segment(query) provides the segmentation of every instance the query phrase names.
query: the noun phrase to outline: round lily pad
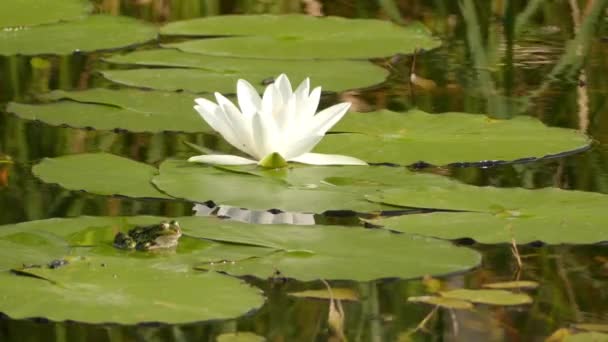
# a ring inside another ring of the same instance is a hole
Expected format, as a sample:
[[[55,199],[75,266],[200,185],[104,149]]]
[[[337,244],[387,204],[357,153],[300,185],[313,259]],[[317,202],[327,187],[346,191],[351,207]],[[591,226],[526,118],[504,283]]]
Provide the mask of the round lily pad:
[[[0,260],[0,311],[15,319],[42,317],[55,321],[73,320],[90,323],[112,322],[126,324],[145,322],[184,323],[197,321],[234,318],[261,306],[264,301],[260,291],[245,284],[240,280],[213,272],[204,273],[191,269],[195,262],[219,260],[237,260],[267,253],[268,249],[262,247],[242,246],[242,252],[235,252],[233,246],[182,236],[177,250],[149,252],[120,250],[111,246],[115,234],[119,231],[125,231],[137,224],[156,224],[165,219],[158,217],[81,217],[68,219],[50,219],[0,227],[0,245],[9,258]],[[208,220],[201,219],[196,222],[202,226],[214,223]]]
[[[59,184],[69,190],[86,190],[93,193],[105,195],[119,195],[142,198],[160,198],[164,199],[171,198],[159,191],[150,183],[150,179],[157,173],[157,169],[148,165],[128,159],[105,153],[93,153],[89,154],[68,155],[56,158],[47,158],[33,167],[33,173],[45,182]]]
[[[15,27],[28,26],[73,20],[80,18],[89,12],[91,6],[87,1],[83,0],[8,0],[0,2],[0,27]]]
[[[387,70],[368,62],[354,61],[338,61],[306,60],[300,61],[230,58],[187,53],[172,49],[138,51],[125,55],[114,56],[105,60],[112,63],[135,65],[173,67],[169,68],[122,70],[108,70],[102,71],[103,76],[114,82],[131,86],[173,91],[182,90],[199,93],[208,92],[235,93],[237,79],[245,79],[252,83],[261,92],[272,79],[282,73],[287,74],[294,85],[298,84],[306,78],[310,78],[314,85],[321,85],[323,90],[338,91],[369,86],[383,82],[388,74]]]
[[[192,236],[216,241],[272,248],[275,252],[259,257],[244,259],[235,263],[201,263],[196,268],[225,272],[237,276],[252,275],[260,278],[279,277],[295,278],[304,282],[319,279],[335,279],[365,281],[382,278],[412,278],[463,271],[476,266],[480,260],[480,254],[470,249],[455,246],[445,241],[403,234],[396,234],[382,230],[372,230],[360,228],[332,226],[311,226],[301,227],[286,225],[247,225],[230,222],[220,223],[207,227],[191,225],[186,233]],[[404,250],[408,251],[407,256],[402,255]],[[182,221],[189,223],[184,217]]]
[[[237,37],[196,40],[166,45],[183,51],[211,55],[279,59],[311,59],[315,58],[334,59],[383,57],[401,53],[411,53],[418,49],[430,49],[439,46],[439,41],[433,38],[425,27],[417,22],[404,26],[398,26],[387,21],[368,19],[350,19],[335,17],[320,18],[303,15],[285,15],[281,16],[263,15],[242,15],[240,16],[217,16],[171,23],[161,28],[162,35],[199,36],[245,36]]]
[[[314,152],[348,155],[373,163],[387,162],[405,165],[424,162],[435,165],[474,163],[493,164],[503,162],[542,158],[585,149],[589,146],[590,140],[586,135],[571,129],[548,127],[537,119],[522,116],[507,120],[492,119],[484,115],[457,113],[430,114],[417,110],[401,113],[384,110],[378,112],[362,113],[350,113],[333,127],[332,132],[347,132],[327,135],[316,148]]]
[[[552,244],[569,243],[596,243],[606,240],[605,227],[608,221],[603,213],[608,205],[608,196],[603,194],[547,188],[538,190],[514,189],[505,189],[489,187],[479,187],[453,182],[440,187],[431,187],[423,186],[382,191],[379,195],[368,196],[369,200],[407,207],[442,209],[473,212],[440,212],[375,219],[370,222],[388,227],[394,230],[449,239],[470,238],[482,243],[504,243],[513,240],[521,244],[537,241],[541,241]]]
[[[439,186],[447,181],[444,177],[427,174],[416,174],[399,167],[394,168],[381,166],[368,167],[364,166],[294,166],[286,169],[271,170],[255,167],[250,170],[243,168],[230,168],[214,167],[177,160],[167,160],[160,165],[160,175],[153,178],[152,182],[164,192],[172,196],[198,202],[205,202],[211,200],[219,204],[263,210],[275,208],[287,211],[320,213],[329,210],[348,210],[364,212],[395,209],[395,207],[381,205],[366,200],[364,196],[378,191],[407,185],[414,186],[424,184]]]
[[[37,55],[42,54],[65,55],[77,52],[83,52],[112,49],[139,44],[155,39],[157,35],[156,27],[131,18],[101,15],[94,15],[85,19],[68,22],[30,27],[17,30],[0,30],[0,55]]]
[[[199,116],[193,108],[195,98],[201,97],[183,93],[175,93],[155,91],[146,91],[130,89],[112,90],[99,88],[82,91],[67,91],[57,90],[45,95],[43,99],[56,101],[42,104],[26,104],[11,102],[7,107],[7,111],[11,112],[24,119],[39,120],[52,125],[67,125],[80,128],[89,127],[102,130],[123,129],[135,132],[150,132],[173,131],[196,132],[212,132],[211,128]]]

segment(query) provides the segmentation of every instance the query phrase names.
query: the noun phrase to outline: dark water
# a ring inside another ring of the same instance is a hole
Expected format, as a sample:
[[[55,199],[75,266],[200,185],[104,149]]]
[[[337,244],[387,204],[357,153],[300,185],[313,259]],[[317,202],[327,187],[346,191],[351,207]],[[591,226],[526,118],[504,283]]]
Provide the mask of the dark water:
[[[541,5],[527,21],[522,19],[528,1],[476,1],[478,25],[474,26],[463,15],[457,1],[397,1],[401,20],[421,20],[444,41],[443,47],[417,56],[415,73],[418,77],[434,81],[409,84],[411,57],[375,61],[393,71],[386,83],[381,86],[341,95],[355,101],[359,109],[388,108],[398,110],[417,107],[430,112],[458,111],[490,114],[497,117],[528,115],[539,118],[548,125],[581,129],[595,140],[589,151],[563,158],[487,168],[447,168],[432,170],[477,185],[536,188],[549,186],[608,193],[608,14],[604,8],[596,21],[596,30],[585,38],[590,48],[584,57],[556,73],[555,68],[566,53],[566,43],[577,30],[570,1],[529,1]],[[421,331],[409,336],[413,340],[502,341],[542,341],[555,330],[576,323],[608,323],[608,249],[604,246],[522,246],[523,268],[519,271],[508,245],[472,245],[483,254],[483,265],[473,271],[440,279],[446,286],[474,288],[491,281],[522,279],[538,281],[541,285],[533,294],[533,305],[517,307],[478,307],[472,312],[438,310]],[[57,186],[41,183],[30,174],[30,167],[42,158],[89,151],[107,151],[155,165],[169,156],[186,156],[186,147],[180,142],[190,136],[182,134],[138,134],[91,131],[58,127],[22,120],[3,112],[0,116],[0,153],[11,157],[15,164],[0,164],[0,223],[5,224],[54,217],[87,215],[125,215],[148,214],[168,216],[192,215],[192,204],[178,201],[147,201],[100,196],[64,190]],[[0,341],[212,341],[221,332],[252,331],[272,341],[321,341],[331,339],[327,324],[328,302],[291,298],[285,292],[308,288],[319,288],[321,284],[290,281],[284,284],[251,279],[251,283],[264,289],[268,299],[263,309],[236,320],[175,326],[123,326],[0,319]],[[405,333],[415,328],[431,310],[428,306],[406,303],[406,297],[425,294],[425,281],[384,280],[366,283],[331,283],[335,287],[352,287],[362,294],[362,302],[345,303],[345,333],[349,341],[407,341]],[[52,67],[40,69],[30,57],[0,57],[0,103],[16,100],[28,100],[33,93],[53,89],[83,89],[108,84],[93,72],[103,54],[93,53],[66,57],[45,57]],[[273,13],[302,12],[311,1],[223,1],[181,0],[165,1],[97,0],[96,4],[99,12],[132,16],[155,22],[229,13]],[[381,7],[389,1],[344,1],[321,1],[323,14],[350,17],[395,18],[390,9]],[[584,22],[591,4],[606,1],[578,1]],[[475,42],[467,38],[471,30],[477,30],[482,40]],[[205,139],[212,145],[216,138],[209,136]]]

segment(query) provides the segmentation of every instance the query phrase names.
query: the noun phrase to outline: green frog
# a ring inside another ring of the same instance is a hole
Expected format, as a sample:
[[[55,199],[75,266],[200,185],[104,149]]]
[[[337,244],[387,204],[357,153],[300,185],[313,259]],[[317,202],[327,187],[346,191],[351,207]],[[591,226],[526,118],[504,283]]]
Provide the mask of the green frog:
[[[177,246],[179,238],[183,235],[178,222],[173,220],[173,221],[168,222],[164,221],[158,224],[147,226],[137,226],[126,233],[120,232],[116,234],[114,241],[114,246],[123,249],[134,249],[144,251],[173,248]]]

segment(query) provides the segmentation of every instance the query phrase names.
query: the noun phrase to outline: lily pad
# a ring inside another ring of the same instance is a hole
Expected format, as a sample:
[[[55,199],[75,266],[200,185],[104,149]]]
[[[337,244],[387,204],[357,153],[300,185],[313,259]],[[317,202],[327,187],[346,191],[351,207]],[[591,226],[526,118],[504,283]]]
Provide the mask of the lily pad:
[[[0,31],[0,55],[37,55],[42,54],[65,55],[77,52],[83,52],[112,49],[140,44],[157,38],[157,32],[154,26],[141,22],[131,18],[101,15],[94,15],[85,19],[69,22],[29,27],[17,30],[6,30]]]
[[[262,342],[267,340],[263,337],[250,332],[236,332],[234,333],[224,333],[217,336],[216,342]]]
[[[334,61],[308,60],[300,61],[230,58],[187,53],[172,49],[159,49],[142,51],[110,57],[106,61],[119,64],[172,67],[166,68],[123,70],[106,70],[101,72],[104,77],[114,82],[131,86],[173,91],[184,90],[197,93],[206,92],[235,93],[237,79],[246,79],[261,91],[266,87],[266,83],[281,73],[287,74],[295,86],[309,76],[313,83],[323,86],[323,90],[336,91],[357,88],[361,88],[383,82],[389,71],[368,62],[354,61]]]
[[[332,132],[349,132],[341,134],[331,134],[325,137],[315,149],[315,152],[349,155],[373,163],[389,162],[404,165],[410,165],[421,161],[435,165],[471,163],[496,163],[548,157],[588,148],[590,141],[587,136],[575,130],[562,128],[548,127],[538,120],[530,117],[519,116],[509,120],[496,120],[483,115],[456,113],[430,114],[417,110],[401,113],[383,110],[378,112],[362,113],[350,113],[333,127]]]
[[[0,298],[0,310],[14,319],[42,317],[55,321],[71,320],[92,323],[114,322],[124,324],[131,324],[145,322],[182,323],[209,320],[234,318],[262,305],[264,300],[259,290],[250,287],[237,279],[213,272],[205,273],[190,271],[177,272],[152,268],[149,263],[141,260],[120,258],[88,258],[57,269],[33,268],[26,271],[33,277],[12,274],[5,272],[0,274],[0,289],[4,295]],[[202,292],[206,295],[194,295]]]
[[[480,260],[480,255],[473,250],[455,246],[445,241],[403,234],[396,234],[382,230],[372,230],[360,228],[332,226],[311,226],[301,227],[286,225],[249,225],[240,227],[232,222],[216,224],[210,227],[191,226],[187,233],[192,236],[216,241],[251,245],[276,249],[276,252],[260,257],[245,259],[235,263],[202,263],[197,268],[224,272],[238,276],[251,275],[261,278],[269,278],[280,272],[281,276],[306,281],[325,279],[366,281],[382,278],[415,278],[430,274],[434,275],[451,273],[466,270],[476,266]],[[408,251],[407,256],[402,255],[404,250]]]
[[[42,220],[0,227],[0,243],[3,253],[12,253],[9,258],[0,260],[0,290],[3,294],[0,298],[0,311],[15,319],[42,317],[55,321],[72,320],[90,323],[114,322],[124,324],[145,322],[183,323],[206,320],[234,318],[261,306],[264,300],[260,291],[245,284],[237,279],[211,272],[201,273],[192,269],[195,260],[228,260],[261,255],[268,253],[268,249],[243,245],[241,256],[233,252],[235,247],[183,236],[176,251],[162,253],[122,251],[111,246],[114,234],[131,228],[136,224],[160,223],[162,217],[80,217],[79,218]],[[52,269],[46,266],[51,260],[61,258],[68,261],[64,266]],[[199,219],[197,223],[203,225],[214,224],[209,220]],[[9,267],[17,274],[6,271]]]
[[[517,243],[523,244],[536,241],[541,241],[552,244],[569,243],[578,243],[585,244],[606,241],[605,227],[608,221],[603,213],[608,205],[608,196],[603,194],[547,188],[536,190],[528,190],[519,188],[507,189],[488,187],[479,187],[453,182],[451,185],[445,184],[441,187],[424,186],[387,190],[378,195],[367,196],[369,200],[407,207],[442,209],[474,212],[442,212],[375,219],[372,223],[385,226],[398,231],[450,239],[471,238],[482,243],[509,243],[513,237]]]
[[[463,300],[469,301],[475,303],[504,306],[528,304],[532,302],[532,298],[528,295],[524,293],[517,293],[501,290],[482,290],[460,289],[440,292],[441,297]]]
[[[346,301],[359,301],[359,294],[351,288],[332,288],[331,293],[326,289],[307,290],[296,292],[291,292],[287,294],[294,297],[305,298],[309,298],[330,300],[330,299]]]
[[[540,284],[534,281],[529,281],[521,280],[519,281],[513,281],[503,282],[489,283],[483,284],[483,288],[496,289],[536,289]]]
[[[170,23],[160,29],[163,35],[198,36],[246,36],[238,37],[196,40],[166,45],[183,51],[209,55],[280,59],[312,59],[316,58],[333,59],[385,57],[400,53],[412,53],[417,49],[430,49],[439,46],[439,41],[433,38],[425,27],[417,22],[404,27],[395,25],[390,22],[371,19],[350,19],[335,17],[320,18],[303,15],[241,15],[239,16],[217,16]]]
[[[148,165],[128,159],[105,153],[92,153],[88,154],[69,155],[56,158],[47,158],[33,167],[33,173],[47,183],[57,183],[69,190],[86,190],[95,194],[110,195],[119,195],[142,198],[172,198],[157,190],[149,181],[157,173],[157,169]]]
[[[469,310],[473,308],[471,302],[465,300],[454,298],[450,298],[434,296],[418,296],[414,297],[409,297],[407,302],[423,303],[441,307],[449,309],[454,309]]]
[[[205,202],[211,200],[219,204],[263,210],[275,208],[287,211],[320,213],[329,210],[347,210],[363,212],[396,209],[395,207],[385,206],[365,200],[364,195],[374,193],[383,189],[398,188],[402,186],[418,186],[424,184],[431,186],[439,186],[448,181],[444,177],[427,174],[415,174],[405,169],[380,166],[371,167],[353,166],[340,167],[332,166],[297,166],[276,170],[266,170],[259,168],[221,168],[191,163],[178,160],[167,160],[161,164],[159,176],[154,177],[152,181],[158,188],[172,196],[197,202]]]
[[[89,12],[91,7],[87,1],[83,0],[22,0],[14,1],[6,0],[0,2],[0,27],[15,27],[28,26],[73,20],[80,18]]]
[[[295,14],[278,16],[264,15],[217,16],[170,23],[161,28],[162,35],[199,36],[246,36],[195,40],[166,45],[187,52],[200,53],[205,55],[280,59],[334,59],[384,57],[400,53],[406,54],[412,53],[417,49],[431,49],[439,46],[439,40],[433,38],[425,26],[417,22],[404,27],[395,25],[388,21],[369,19],[350,19],[335,17],[318,18],[311,16]]]
[[[150,132],[173,131],[196,132],[212,132],[211,128],[207,125],[193,109],[194,99],[201,96],[154,91],[145,91],[129,89],[115,90],[99,88],[82,91],[68,91],[56,90],[42,97],[47,100],[64,100],[42,104],[24,104],[12,102],[7,107],[7,111],[11,112],[24,119],[39,120],[52,125],[67,125],[80,128],[89,127],[102,130],[125,129],[134,132]]]

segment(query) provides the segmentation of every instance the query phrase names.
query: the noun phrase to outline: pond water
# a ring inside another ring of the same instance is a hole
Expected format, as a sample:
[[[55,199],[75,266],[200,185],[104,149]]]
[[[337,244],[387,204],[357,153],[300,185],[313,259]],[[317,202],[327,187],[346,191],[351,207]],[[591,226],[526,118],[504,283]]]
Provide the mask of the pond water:
[[[452,112],[487,113],[496,118],[535,117],[549,126],[575,129],[587,133],[594,142],[584,151],[548,159],[498,165],[464,165],[424,168],[415,172],[443,175],[471,185],[531,189],[550,187],[608,194],[608,43],[608,1],[464,1],[460,7],[457,1],[339,1],[239,0],[229,1],[197,0],[95,0],[93,12],[137,18],[154,24],[222,14],[305,13],[424,23],[442,43],[440,47],[412,55],[372,59],[373,63],[391,72],[385,82],[359,90],[324,94],[322,102],[326,106],[339,101],[352,101],[357,112],[384,109],[399,111],[417,108],[430,113]],[[333,289],[350,288],[359,294],[359,301],[342,301],[344,316],[343,333],[349,341],[455,340],[460,341],[542,341],[559,329],[579,324],[608,324],[608,250],[604,244],[522,244],[517,248],[523,265],[519,268],[510,243],[484,244],[464,239],[457,242],[482,254],[481,264],[473,269],[425,279],[385,279],[361,282],[345,280],[328,282]],[[5,110],[7,102],[34,102],[37,94],[57,89],[80,90],[99,87],[126,88],[101,77],[100,69],[123,70],[133,66],[109,66],[102,59],[124,50],[110,52],[83,52],[74,54],[26,56],[8,54],[0,58],[0,225],[58,217],[151,215],[171,217],[192,216],[194,203],[185,200],[137,199],[67,190],[57,185],[44,183],[32,174],[32,167],[44,158],[87,152],[108,152],[155,166],[168,158],[186,158],[193,154],[183,141],[197,142],[219,150],[227,147],[215,133],[135,133],[123,131],[80,129],[23,119]],[[322,282],[245,277],[246,282],[263,290],[266,300],[261,308],[238,318],[197,323],[128,325],[57,322],[41,319],[0,319],[0,341],[211,341],[223,333],[252,332],[271,341],[306,341],[341,340],[328,323],[329,301],[294,297],[287,293],[325,287]],[[449,310],[406,301],[408,297],[425,295],[437,288],[480,288],[482,284],[514,280],[533,280],[540,286],[530,292],[532,304],[511,306],[476,305],[474,310]],[[337,212],[316,216],[317,223],[363,226],[356,217]],[[585,32],[580,39],[588,49],[583,60],[567,43],[577,32]],[[158,41],[125,48],[130,51],[157,47]],[[185,37],[161,37],[163,44],[180,43]],[[385,262],[382,249],[376,250],[378,263]],[[599,8],[592,23],[585,21]],[[408,248],[399,256],[407,258]],[[498,148],[489,143],[485,149]],[[203,291],[195,296],[209,296]]]

